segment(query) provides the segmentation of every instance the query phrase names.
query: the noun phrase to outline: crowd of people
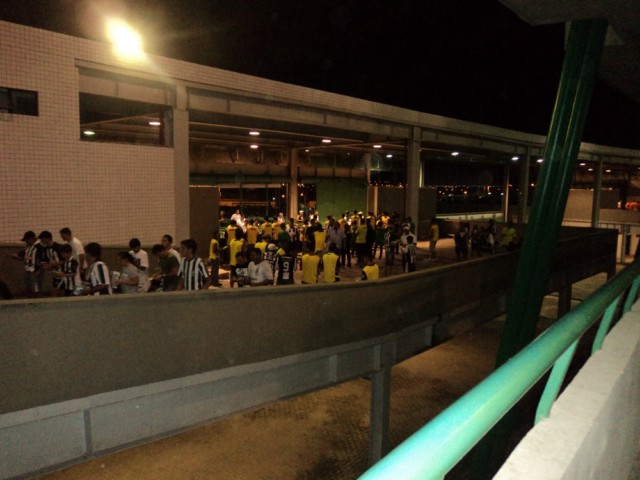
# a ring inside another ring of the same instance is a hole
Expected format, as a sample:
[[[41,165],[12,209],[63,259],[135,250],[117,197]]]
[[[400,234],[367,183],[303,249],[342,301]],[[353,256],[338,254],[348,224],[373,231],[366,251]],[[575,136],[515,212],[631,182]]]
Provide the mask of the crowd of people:
[[[471,226],[469,222],[461,222],[459,227],[454,236],[455,253],[458,260],[466,260],[470,252],[471,257],[480,257],[484,253],[490,254],[514,250],[520,246],[522,242],[522,238],[518,236],[512,220],[509,220],[498,233],[494,220],[489,220],[487,227],[480,227],[476,225]]]
[[[198,256],[198,245],[194,239],[183,239],[176,250],[171,234],[164,235],[158,244],[153,245],[151,252],[157,259],[157,270],[151,275],[149,257],[137,237],[129,240],[129,249],[118,252],[116,268],[110,269],[102,258],[102,246],[95,241],[85,245],[66,227],[59,231],[60,241],[56,243],[51,232],[43,231],[38,235],[28,230],[23,236],[24,248],[11,256],[22,263],[24,288],[28,297],[40,297],[48,290],[55,296],[99,295],[207,289],[211,286],[220,287],[220,268],[229,270],[229,287],[295,284],[294,271],[299,270],[302,284],[329,283],[340,281],[340,270],[346,268],[359,268],[358,279],[370,281],[379,279],[382,273],[374,259],[385,257],[385,275],[389,275],[398,255],[403,271],[416,271],[416,246],[415,227],[410,218],[401,219],[398,214],[375,216],[371,211],[366,215],[356,210],[336,218],[329,216],[321,223],[316,212],[287,220],[282,214],[275,218],[260,219],[243,217],[239,210],[235,212],[222,232],[215,232],[210,242],[208,259]],[[432,256],[435,260],[435,245],[438,239],[438,228],[434,218],[431,228]],[[3,297],[11,298],[6,285],[2,285]],[[52,278],[52,286],[45,286],[46,278]]]
[[[402,271],[415,271],[417,262],[415,227],[410,218],[402,218],[396,213],[390,215],[384,212],[377,216],[372,212],[365,214],[356,210],[344,213],[337,218],[330,214],[322,223],[316,210],[306,215],[301,211],[298,217],[286,219],[282,212],[276,218],[246,218],[237,210],[228,220],[221,214],[221,223],[228,223],[220,239],[218,234],[211,242],[209,259],[213,278],[218,278],[219,265],[228,265],[232,287],[246,284],[247,254],[257,248],[270,266],[275,285],[293,283],[293,270],[301,269],[301,283],[311,284],[318,282],[322,271],[322,282],[333,283],[340,280],[340,269],[355,266],[361,269],[360,280],[374,280],[380,278],[380,271],[375,259],[385,257],[385,275],[389,275],[397,254],[401,258]],[[430,226],[431,258],[435,259],[435,246],[439,237],[439,228],[434,218]]]

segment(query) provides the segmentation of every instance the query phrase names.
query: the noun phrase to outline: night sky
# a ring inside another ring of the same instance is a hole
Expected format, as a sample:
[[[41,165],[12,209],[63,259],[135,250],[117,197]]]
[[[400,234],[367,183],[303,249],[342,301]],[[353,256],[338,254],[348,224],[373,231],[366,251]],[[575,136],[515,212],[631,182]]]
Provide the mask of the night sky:
[[[92,39],[103,41],[102,18],[107,15],[118,16],[126,20],[143,35],[147,52],[430,113],[540,134],[546,134],[551,116],[563,57],[564,25],[531,27],[496,0],[313,0],[128,0],[0,0],[0,19]],[[600,81],[595,91],[585,134],[585,141],[640,149],[640,106]]]

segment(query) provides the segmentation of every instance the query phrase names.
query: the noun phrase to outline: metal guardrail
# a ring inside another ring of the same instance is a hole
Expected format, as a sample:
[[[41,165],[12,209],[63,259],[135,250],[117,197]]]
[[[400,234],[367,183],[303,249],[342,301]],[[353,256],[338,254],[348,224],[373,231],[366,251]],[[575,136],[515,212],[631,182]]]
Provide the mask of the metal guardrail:
[[[557,396],[580,337],[602,317],[591,353],[601,348],[602,343],[611,326],[619,303],[627,292],[621,315],[629,311],[635,300],[640,286],[640,261],[636,261],[591,295],[488,377],[401,444],[361,476],[359,480],[413,480],[442,479],[541,378],[553,367],[536,412],[536,423],[548,416],[551,407]]]

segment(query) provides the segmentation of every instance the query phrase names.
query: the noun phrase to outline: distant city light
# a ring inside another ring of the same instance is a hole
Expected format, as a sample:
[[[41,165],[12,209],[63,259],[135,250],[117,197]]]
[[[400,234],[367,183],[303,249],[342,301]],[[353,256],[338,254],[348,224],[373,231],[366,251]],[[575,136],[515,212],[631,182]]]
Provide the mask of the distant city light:
[[[250,130],[249,135],[254,136],[259,136],[260,134],[260,132],[258,131],[251,131]]]
[[[605,171],[606,173],[610,173],[613,171],[610,169],[606,169]]]
[[[514,156],[510,159],[513,161],[518,161],[519,159],[519,157],[518,156]]]
[[[160,126],[161,124],[161,122],[159,121],[150,121],[147,123],[151,126]]]
[[[257,149],[260,147],[256,144],[253,144],[249,146],[251,147],[249,148],[253,149]]]
[[[540,158],[538,160],[537,158],[537,163],[543,163],[544,159]]]
[[[110,41],[114,46],[115,52],[121,56],[126,58],[137,59],[144,57],[142,42],[141,36],[125,22],[117,19],[109,19],[107,22],[107,35]]]
[[[391,158],[394,156],[392,154],[388,154],[387,153],[386,158]]]
[[[578,165],[582,166],[586,166],[586,163],[584,162],[582,162]]]
[[[83,131],[83,133],[85,136],[92,136],[96,134],[94,131],[90,130],[87,130]]]
[[[373,146],[374,149],[378,149],[382,148],[382,145],[378,144],[374,145]]]
[[[455,156],[454,157],[459,155],[459,152],[455,151],[451,153],[451,156]]]
[[[328,144],[332,142],[331,139],[322,139],[322,143]]]

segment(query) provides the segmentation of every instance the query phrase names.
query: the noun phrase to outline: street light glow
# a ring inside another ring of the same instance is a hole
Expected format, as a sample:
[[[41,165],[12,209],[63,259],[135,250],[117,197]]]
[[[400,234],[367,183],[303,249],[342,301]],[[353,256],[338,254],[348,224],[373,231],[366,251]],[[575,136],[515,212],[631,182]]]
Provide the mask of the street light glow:
[[[144,57],[142,42],[141,36],[125,22],[117,19],[109,19],[107,22],[107,35],[110,41],[114,46],[115,52],[122,57],[134,59]]]

